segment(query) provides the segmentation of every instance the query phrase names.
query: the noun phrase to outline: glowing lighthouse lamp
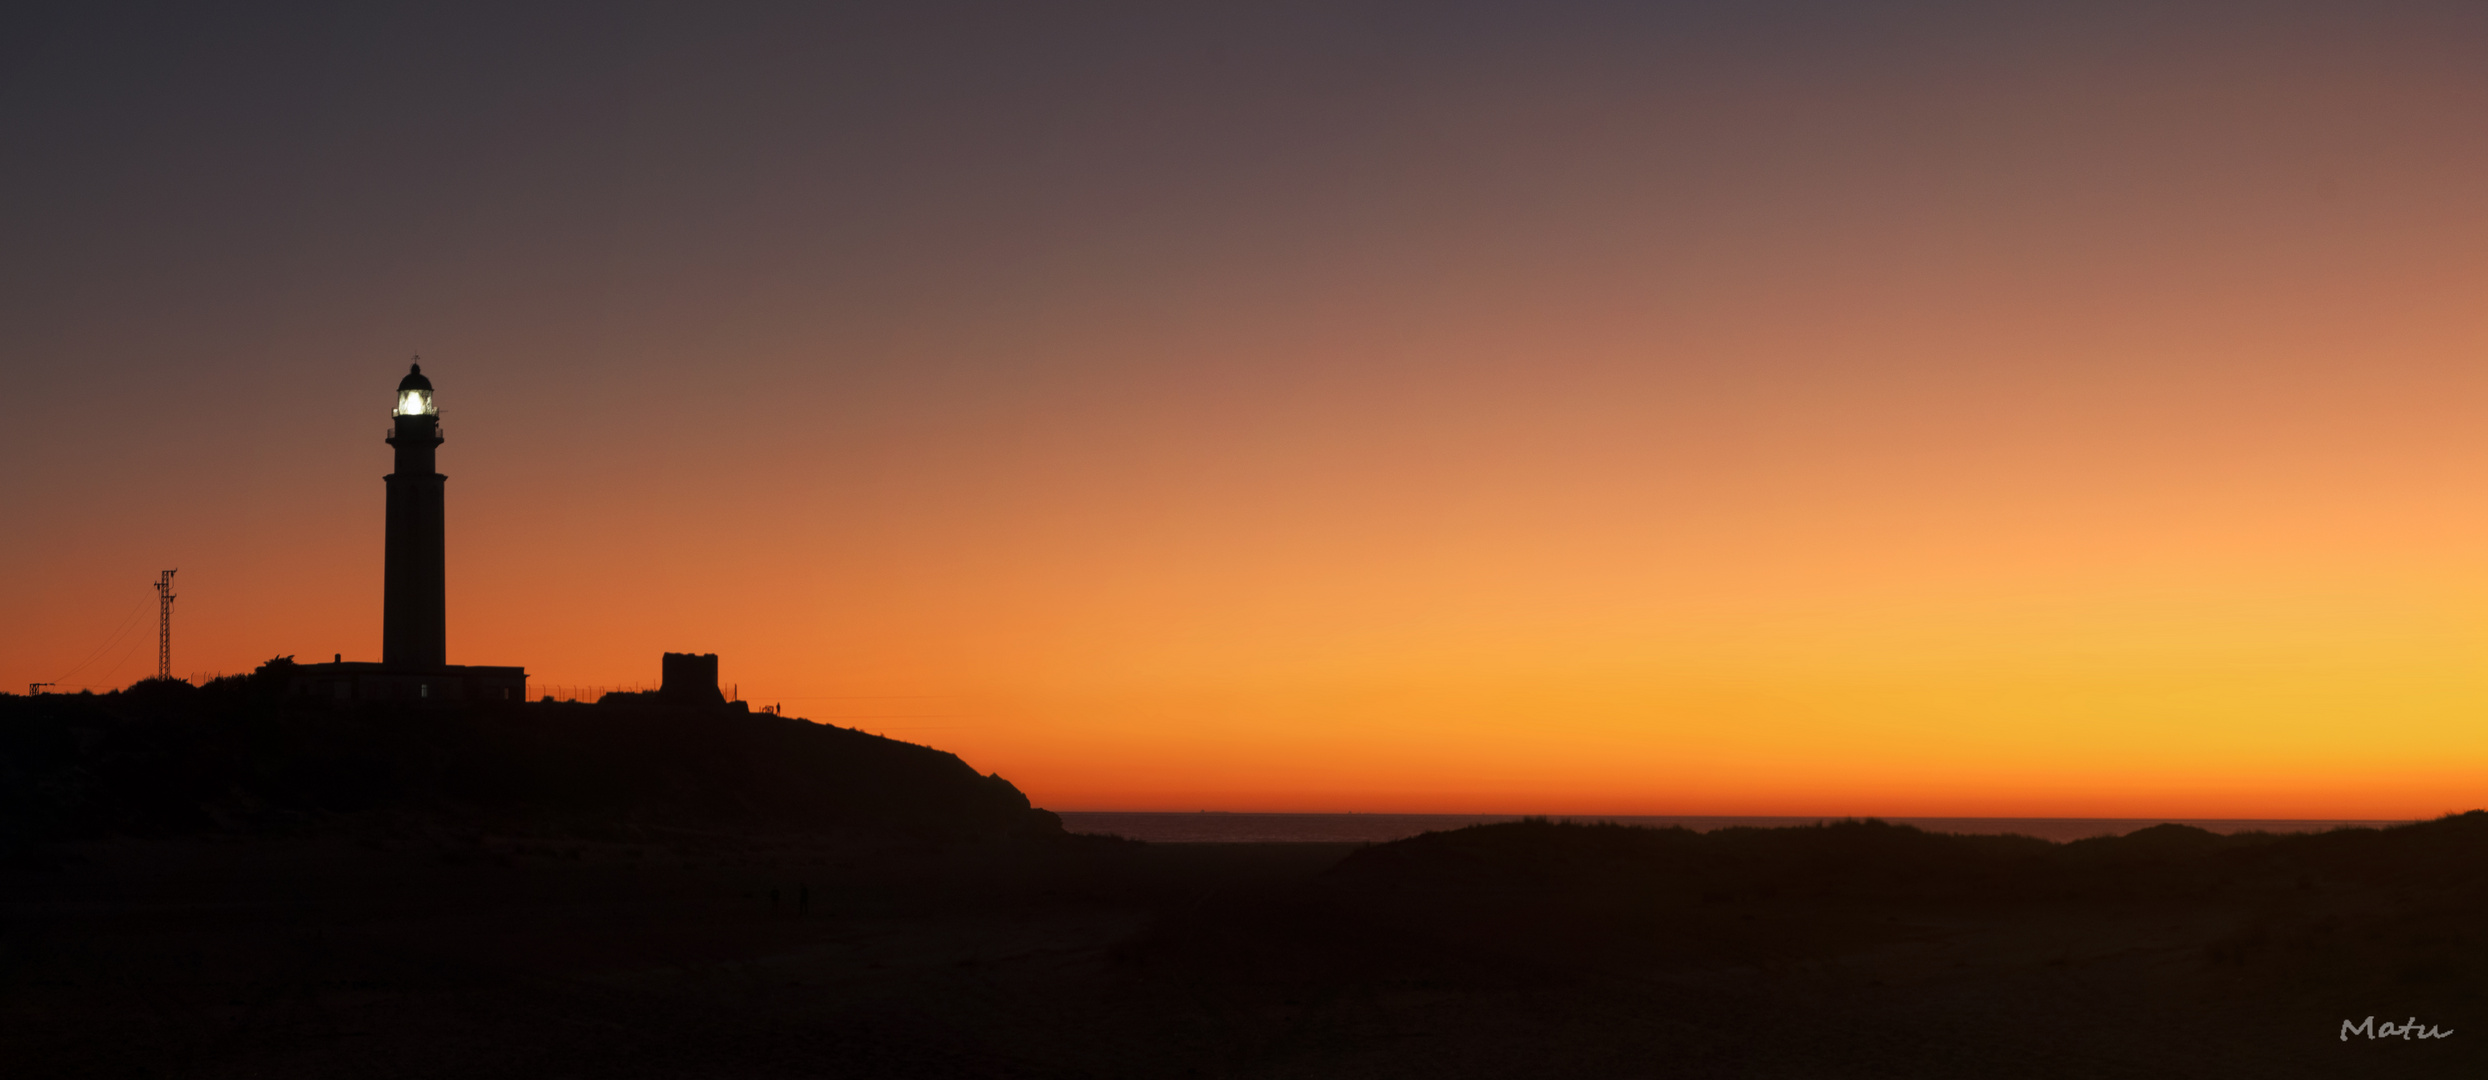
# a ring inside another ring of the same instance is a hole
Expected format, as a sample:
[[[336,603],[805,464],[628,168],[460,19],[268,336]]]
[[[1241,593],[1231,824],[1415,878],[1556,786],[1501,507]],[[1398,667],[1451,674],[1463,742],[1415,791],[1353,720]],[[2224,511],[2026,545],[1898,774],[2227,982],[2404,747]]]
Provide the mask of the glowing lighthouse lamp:
[[[433,391],[428,379],[421,375],[419,365],[403,379],[399,388],[397,405],[392,416],[437,416],[437,408],[433,398]]]

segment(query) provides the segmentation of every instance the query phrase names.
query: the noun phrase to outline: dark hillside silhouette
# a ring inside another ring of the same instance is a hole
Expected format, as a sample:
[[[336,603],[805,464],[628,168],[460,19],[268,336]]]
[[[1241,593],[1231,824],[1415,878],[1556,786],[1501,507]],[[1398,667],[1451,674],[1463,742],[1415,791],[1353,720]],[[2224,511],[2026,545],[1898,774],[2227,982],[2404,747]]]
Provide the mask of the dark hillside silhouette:
[[[1156,845],[1069,835],[1007,783],[938,750],[750,710],[715,695],[713,656],[672,654],[665,689],[583,703],[344,700],[300,693],[290,660],[200,686],[152,680],[109,695],[0,696],[1,953],[0,1056],[44,1072],[116,1061],[119,1072],[327,1076],[388,1059],[417,1074],[522,1076],[588,1062],[595,1073],[979,1076],[1729,1077],[2474,1076],[2488,1063],[2488,812],[2381,830],[2223,836],[2175,824],[2079,842],[1937,834],[1871,820],[1709,832],[1523,820],[1370,845]],[[2343,1022],[2384,1023],[2389,1038],[2340,1038]],[[2450,1039],[2405,1040],[2396,1026],[2416,1018]],[[129,987],[162,1006],[133,1015]]]
[[[2320,963],[2328,952],[2354,953],[2381,979],[2425,983],[2438,968],[2488,969],[2488,937],[2463,928],[2473,916],[2488,912],[2488,812],[2472,812],[2407,826],[2310,834],[2218,834],[2177,824],[2063,844],[2021,837],[1933,834],[1869,819],[1778,829],[1730,828],[1709,833],[1537,820],[1479,826],[1361,850],[1325,876],[1321,897],[1336,910],[1372,915],[1433,934],[1525,953],[1602,956],[1606,962],[1792,958],[1911,935],[1910,919],[1967,913],[2016,916],[2102,908],[2221,909],[2243,919],[2236,936],[2204,947],[2231,960]]]
[[[250,675],[221,678],[201,687],[152,680],[112,694],[0,698],[0,793],[15,843],[90,836],[283,831],[346,815],[396,812],[460,820],[526,820],[540,827],[598,830],[637,824],[786,832],[856,829],[946,838],[1059,832],[1059,823],[999,776],[979,775],[954,755],[865,733],[815,724],[694,696],[614,695],[602,703],[494,702],[451,706],[329,701],[288,696],[293,663],[279,658]]]
[[[1126,949],[1129,977],[1165,998],[1217,1002],[1225,1055],[1292,1060],[1303,1074],[1418,1077],[1575,1076],[1790,1077],[2474,1077],[2488,1061],[2488,947],[2488,813],[2473,812],[2415,825],[2306,835],[2219,835],[2178,825],[2063,845],[2029,838],[1932,834],[1875,821],[1707,833],[1539,820],[1479,826],[1358,849],[1288,899],[1208,902],[1170,915],[1157,932]],[[2395,1029],[2415,1018],[2449,1039],[2404,1039]],[[2342,1034],[2343,1022],[2384,1024],[2384,1038]]]
[[[1498,1080],[1503,1077],[1938,1078],[2481,1076],[2488,813],[2384,830],[2223,837],[2179,826],[2078,843],[1941,835],[1870,821],[1708,833],[1530,821],[1431,834],[1387,845],[1157,845],[1060,835],[1003,784],[935,751],[717,706],[683,711],[641,694],[585,705],[418,711],[287,709],[247,678],[86,698],[7,699],[10,822],[40,810],[57,841],[0,876],[0,1056],[32,1075],[463,1075],[1066,1077],[1271,1076]],[[320,826],[409,820],[468,829],[464,835]],[[2392,1030],[2414,1016],[2452,1038],[2406,1041]],[[2384,1024],[2387,1038],[2341,1037],[2342,1022]]]

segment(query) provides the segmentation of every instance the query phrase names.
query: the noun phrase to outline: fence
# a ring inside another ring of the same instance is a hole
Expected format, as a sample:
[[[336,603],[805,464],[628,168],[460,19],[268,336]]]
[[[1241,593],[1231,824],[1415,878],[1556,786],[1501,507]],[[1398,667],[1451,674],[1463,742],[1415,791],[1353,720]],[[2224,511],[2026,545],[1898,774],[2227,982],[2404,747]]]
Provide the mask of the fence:
[[[531,700],[552,701],[595,702],[608,693],[649,693],[659,688],[655,685],[634,683],[626,685],[529,685],[528,696]]]
[[[661,688],[656,684],[635,683],[626,685],[555,685],[531,684],[527,692],[530,700],[570,701],[594,703],[607,693],[625,692],[632,693],[651,693]],[[739,701],[739,686],[720,688],[727,701]]]
[[[619,692],[638,693],[652,693],[660,688],[655,684],[638,683],[622,685],[548,685],[531,683],[527,691],[528,700],[594,703],[606,694]],[[81,690],[103,693],[124,689],[128,686],[91,686],[79,684],[40,683],[29,689],[31,693],[60,694],[74,694]],[[222,672],[193,672],[184,681],[200,686],[226,675]],[[727,701],[739,701],[739,687],[720,687]]]

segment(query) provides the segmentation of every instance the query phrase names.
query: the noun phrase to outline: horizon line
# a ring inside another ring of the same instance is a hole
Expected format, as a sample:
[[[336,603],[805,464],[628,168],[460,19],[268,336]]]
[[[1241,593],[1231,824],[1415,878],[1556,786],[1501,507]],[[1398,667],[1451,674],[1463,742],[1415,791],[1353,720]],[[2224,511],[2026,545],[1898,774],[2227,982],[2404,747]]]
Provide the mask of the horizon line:
[[[1156,814],[1182,816],[1203,815],[1433,817],[1498,817],[1588,821],[1655,818],[1688,820],[1933,821],[2200,822],[2265,822],[2367,824],[2401,824],[2435,820],[2471,811],[2447,811],[2432,817],[2384,818],[2322,817],[2188,817],[2166,816],[2118,817],[2101,816],[1885,814],[1715,814],[1500,812],[1266,810],[1200,810],[1063,809],[1043,808],[1057,814]]]

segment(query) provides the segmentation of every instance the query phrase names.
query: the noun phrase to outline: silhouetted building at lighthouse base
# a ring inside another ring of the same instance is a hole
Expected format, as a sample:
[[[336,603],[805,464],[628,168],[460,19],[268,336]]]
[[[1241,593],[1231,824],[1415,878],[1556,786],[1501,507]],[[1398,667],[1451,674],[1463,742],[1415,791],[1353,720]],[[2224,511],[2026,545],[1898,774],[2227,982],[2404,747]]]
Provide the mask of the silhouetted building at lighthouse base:
[[[365,661],[299,665],[290,681],[290,695],[343,702],[370,701],[454,703],[525,700],[527,675],[523,666],[444,665],[419,669]]]

